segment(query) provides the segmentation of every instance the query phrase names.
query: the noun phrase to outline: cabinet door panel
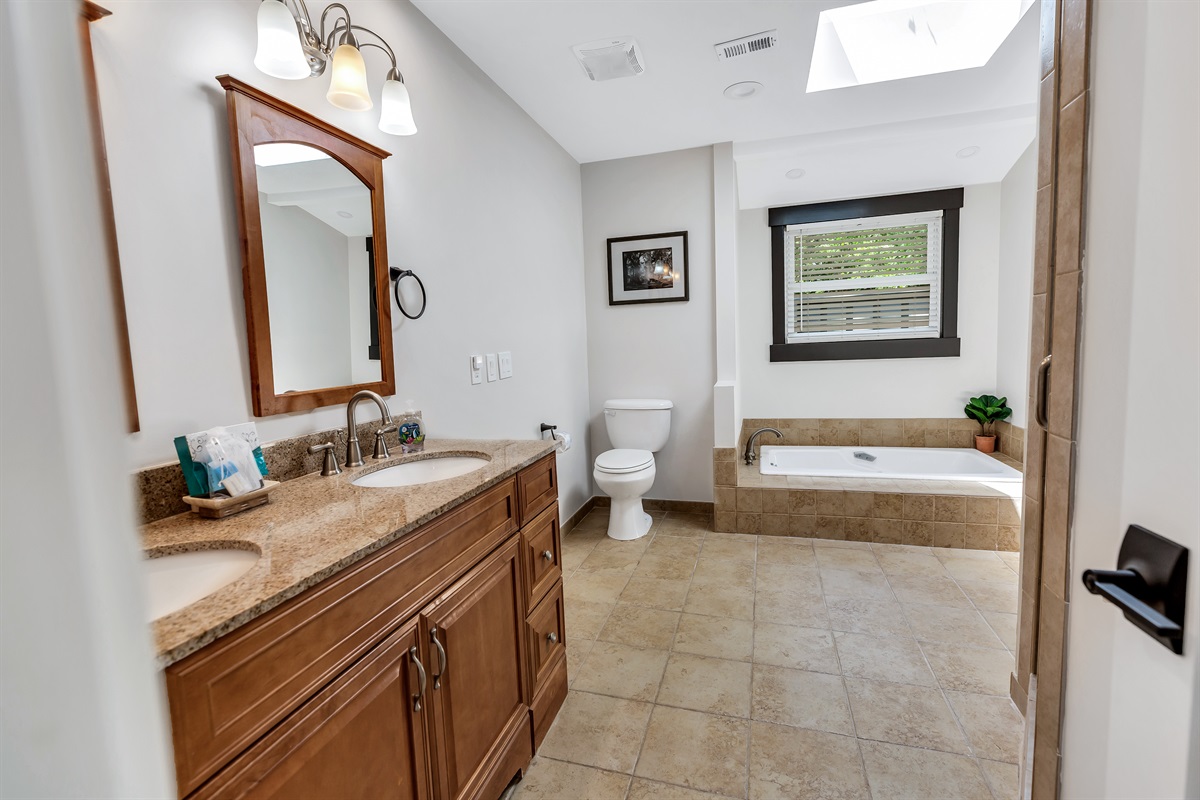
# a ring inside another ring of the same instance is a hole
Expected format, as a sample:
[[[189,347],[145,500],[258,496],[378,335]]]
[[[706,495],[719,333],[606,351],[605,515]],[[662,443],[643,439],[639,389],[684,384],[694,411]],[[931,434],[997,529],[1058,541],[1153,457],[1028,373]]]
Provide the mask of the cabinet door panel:
[[[434,716],[435,748],[442,798],[472,798],[483,786],[501,778],[506,783],[510,776],[493,774],[511,762],[513,742],[532,753],[529,742],[526,690],[521,657],[524,645],[524,612],[519,561],[519,537],[512,538],[426,610],[422,616],[422,626],[430,651],[430,695]],[[438,643],[446,650],[444,662],[437,653]]]
[[[421,658],[416,619],[388,639],[195,793],[193,798],[242,798],[258,800],[326,800],[347,797],[387,800],[427,800],[431,797],[424,730],[425,711],[414,711],[414,699],[421,686],[412,650]]]

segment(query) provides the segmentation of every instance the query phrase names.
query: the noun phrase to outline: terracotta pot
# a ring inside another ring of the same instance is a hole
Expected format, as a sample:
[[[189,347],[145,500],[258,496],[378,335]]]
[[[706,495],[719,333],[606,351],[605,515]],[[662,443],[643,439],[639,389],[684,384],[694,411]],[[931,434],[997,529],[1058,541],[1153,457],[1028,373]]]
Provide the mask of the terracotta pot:
[[[975,448],[982,453],[993,453],[995,449],[996,437],[993,433],[993,435],[975,435]]]

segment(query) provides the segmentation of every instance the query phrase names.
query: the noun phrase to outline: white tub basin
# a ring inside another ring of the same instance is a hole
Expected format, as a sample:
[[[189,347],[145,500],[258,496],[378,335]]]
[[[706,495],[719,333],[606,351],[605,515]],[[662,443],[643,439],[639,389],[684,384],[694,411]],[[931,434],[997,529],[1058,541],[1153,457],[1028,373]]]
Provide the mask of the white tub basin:
[[[463,456],[447,456],[403,463],[370,473],[351,482],[356,486],[377,488],[410,486],[434,482],[457,477],[477,470],[490,463],[487,459]]]
[[[143,577],[148,589],[150,619],[154,620],[190,605],[238,579],[252,568],[261,556],[258,552],[239,549],[206,549],[147,558],[142,565]]]

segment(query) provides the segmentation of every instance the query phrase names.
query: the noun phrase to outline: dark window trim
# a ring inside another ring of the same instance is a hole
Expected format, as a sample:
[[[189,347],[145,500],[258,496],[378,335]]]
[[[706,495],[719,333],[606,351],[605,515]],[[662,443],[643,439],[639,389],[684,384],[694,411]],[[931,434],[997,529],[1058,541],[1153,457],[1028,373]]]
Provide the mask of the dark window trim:
[[[935,357],[956,357],[960,355],[961,343],[957,333],[959,250],[959,210],[963,205],[963,188],[772,208],[767,211],[772,240],[772,298],[773,342],[770,348],[770,362]],[[923,212],[943,210],[942,235],[941,330],[938,338],[792,343],[787,342],[784,298],[786,283],[784,249],[785,231],[788,226],[809,223]]]

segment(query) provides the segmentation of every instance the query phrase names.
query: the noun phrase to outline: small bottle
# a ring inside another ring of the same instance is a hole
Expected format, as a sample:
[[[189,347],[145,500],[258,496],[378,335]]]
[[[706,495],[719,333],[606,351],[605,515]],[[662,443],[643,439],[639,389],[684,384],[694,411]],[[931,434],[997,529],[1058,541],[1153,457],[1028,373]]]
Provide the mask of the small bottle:
[[[398,429],[398,436],[403,454],[423,452],[425,436],[421,418],[413,407],[413,401],[408,399],[408,409],[402,413]]]

